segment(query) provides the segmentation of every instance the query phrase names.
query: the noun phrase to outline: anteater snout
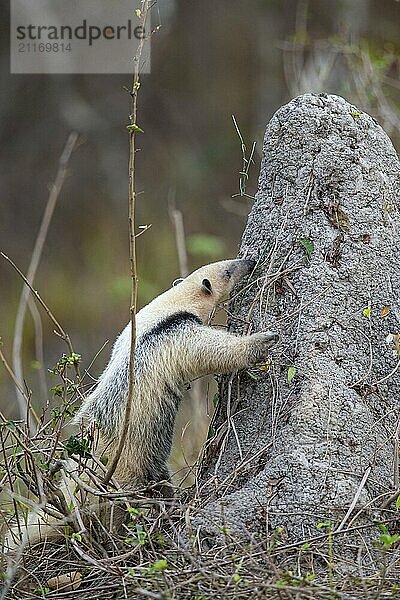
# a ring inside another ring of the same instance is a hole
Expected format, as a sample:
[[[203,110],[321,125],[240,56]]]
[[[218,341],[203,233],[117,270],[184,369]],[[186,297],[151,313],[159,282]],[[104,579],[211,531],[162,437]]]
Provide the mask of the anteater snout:
[[[243,264],[248,270],[250,272],[254,269],[256,265],[256,261],[251,259],[242,259],[241,261]]]
[[[256,265],[256,261],[251,259],[239,259],[232,261],[231,274],[237,275],[238,277],[242,277],[252,272]]]

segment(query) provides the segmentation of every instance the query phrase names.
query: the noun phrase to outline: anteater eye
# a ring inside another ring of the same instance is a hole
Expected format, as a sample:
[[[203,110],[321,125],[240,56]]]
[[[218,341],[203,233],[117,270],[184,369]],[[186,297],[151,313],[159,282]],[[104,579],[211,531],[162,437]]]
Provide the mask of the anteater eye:
[[[205,293],[210,294],[212,293],[212,287],[210,281],[207,279],[203,279],[202,284],[202,288]]]
[[[174,287],[180,283],[185,279],[183,278],[177,278],[179,279],[175,279],[172,283],[172,287]]]

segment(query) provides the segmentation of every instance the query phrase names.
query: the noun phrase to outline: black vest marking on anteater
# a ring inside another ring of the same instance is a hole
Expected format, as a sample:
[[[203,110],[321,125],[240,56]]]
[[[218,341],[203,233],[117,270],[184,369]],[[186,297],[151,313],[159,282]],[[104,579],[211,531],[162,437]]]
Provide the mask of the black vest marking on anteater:
[[[201,319],[194,314],[187,311],[180,311],[167,317],[141,336],[138,341],[140,344],[144,344],[151,339],[158,337],[158,336],[170,333],[184,325],[192,323],[202,325]]]

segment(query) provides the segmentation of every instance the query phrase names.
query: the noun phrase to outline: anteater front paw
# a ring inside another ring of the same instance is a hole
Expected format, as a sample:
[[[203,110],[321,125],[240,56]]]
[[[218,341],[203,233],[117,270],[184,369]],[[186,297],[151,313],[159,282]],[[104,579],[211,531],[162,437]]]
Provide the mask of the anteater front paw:
[[[249,339],[250,345],[250,363],[254,364],[266,358],[271,347],[272,347],[278,342],[280,338],[279,334],[272,332],[269,331],[265,332],[259,332],[251,335]]]

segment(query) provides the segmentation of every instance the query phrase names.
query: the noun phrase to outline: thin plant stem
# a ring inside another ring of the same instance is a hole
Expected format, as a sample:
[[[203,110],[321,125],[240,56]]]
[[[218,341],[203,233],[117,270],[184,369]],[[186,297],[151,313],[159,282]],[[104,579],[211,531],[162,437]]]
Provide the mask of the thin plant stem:
[[[129,372],[129,386],[123,425],[117,450],[113,457],[103,483],[108,483],[114,474],[124,447],[128,431],[134,398],[135,378],[136,319],[137,301],[137,272],[136,249],[135,219],[136,197],[136,135],[141,131],[137,124],[137,107],[138,93],[140,86],[140,61],[145,41],[145,35],[140,40],[134,60],[134,70],[131,88],[129,92],[131,97],[131,110],[130,119],[131,123],[128,127],[129,133],[129,164],[128,168],[129,180],[128,198],[129,202],[129,250],[131,281],[130,313],[131,333]],[[140,23],[145,31],[145,28],[150,6],[149,0],[141,0]]]
[[[26,278],[32,286],[40,261],[44,245],[56,204],[66,177],[68,164],[72,153],[75,147],[78,137],[77,132],[72,132],[68,137],[61,155],[59,159],[58,171],[54,182],[51,186],[49,195],[35,243],[30,262]],[[24,378],[23,375],[22,358],[23,328],[30,291],[29,286],[25,283],[22,290],[18,306],[15,324],[12,356],[13,368],[17,381],[22,382]],[[24,418],[26,413],[26,402],[17,385],[16,387],[16,394],[19,410],[20,418]]]
[[[70,354],[74,354],[74,350],[69,336],[62,327],[55,317],[50,309],[36,290],[34,289],[25,276],[12,260],[12,259],[2,252],[0,254],[13,268],[19,275],[33,294],[36,299],[41,305],[44,309],[50,320],[52,321],[56,328],[55,333],[64,340],[68,347]],[[78,379],[80,379],[79,367],[77,363],[74,363],[74,365]]]

